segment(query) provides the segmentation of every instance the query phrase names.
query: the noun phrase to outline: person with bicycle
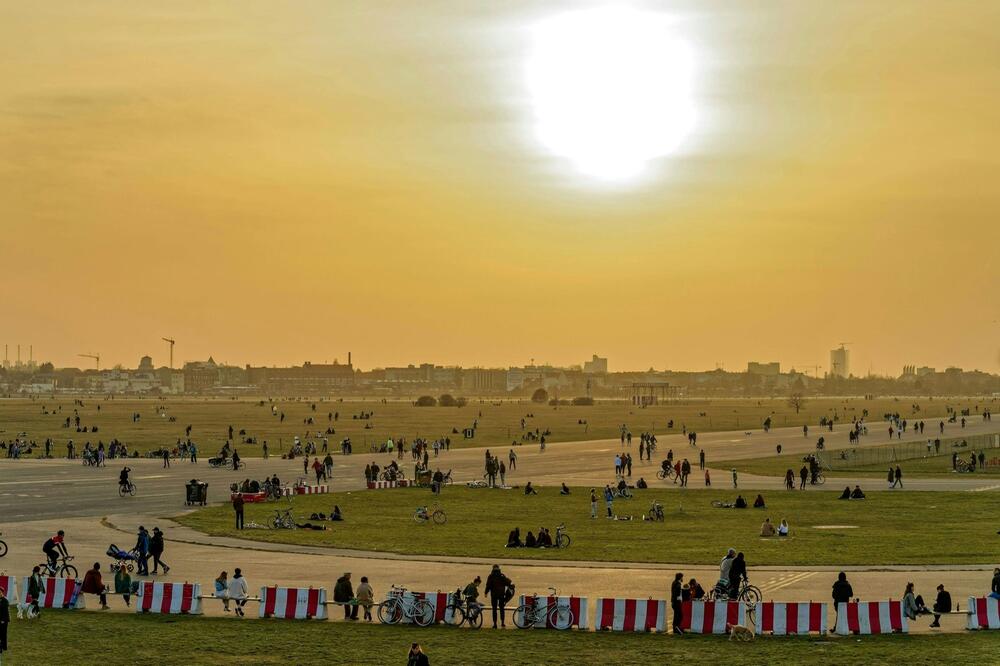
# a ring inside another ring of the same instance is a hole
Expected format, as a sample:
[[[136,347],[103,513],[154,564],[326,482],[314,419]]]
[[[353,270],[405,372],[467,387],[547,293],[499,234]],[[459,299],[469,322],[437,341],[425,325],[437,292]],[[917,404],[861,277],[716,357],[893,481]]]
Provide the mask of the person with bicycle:
[[[497,629],[497,614],[499,609],[501,627],[505,627],[505,606],[507,599],[507,594],[508,588],[513,586],[512,581],[506,576],[502,572],[499,565],[494,564],[485,584],[485,596],[490,597],[492,610],[493,628]]]
[[[49,568],[54,574],[57,570],[57,566],[60,552],[63,557],[68,557],[68,552],[65,543],[65,531],[59,530],[56,534],[45,541],[42,549],[47,558]]]
[[[119,475],[119,485],[126,493],[130,484],[130,479],[131,467],[125,466],[121,471]]]
[[[462,596],[467,607],[470,607],[474,604],[478,604],[479,592],[479,586],[481,582],[481,577],[477,575],[474,580],[465,586],[462,591]]]
[[[729,597],[732,599],[738,599],[741,586],[744,583],[748,583],[747,569],[744,554],[743,552],[739,552],[733,560],[729,572]]]

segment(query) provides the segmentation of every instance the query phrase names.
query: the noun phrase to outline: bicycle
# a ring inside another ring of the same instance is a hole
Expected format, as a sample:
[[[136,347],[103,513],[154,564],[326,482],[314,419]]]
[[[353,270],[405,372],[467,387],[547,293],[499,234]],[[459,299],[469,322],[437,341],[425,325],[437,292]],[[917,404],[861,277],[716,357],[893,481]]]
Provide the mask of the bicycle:
[[[973,471],[968,461],[959,459],[961,460],[956,461],[956,471],[960,473],[965,473]]]
[[[666,469],[661,468],[656,475],[658,480],[666,480],[671,479],[676,477],[677,475],[673,467],[669,467]]]
[[[383,481],[392,481],[405,480],[405,473],[400,469],[394,471],[390,468],[383,471],[379,474],[379,479]]]
[[[417,507],[417,508],[413,515],[413,520],[419,524],[425,524],[430,520],[439,525],[444,525],[447,521],[447,517],[445,511],[435,506],[434,512],[429,512],[427,506]]]
[[[657,521],[662,522],[665,520],[663,508],[662,504],[655,499],[651,504],[648,514],[648,519],[652,521]]]
[[[7,553],[8,551],[8,547],[5,541],[1,540],[0,541],[0,557],[4,557]],[[2,535],[2,532],[0,532],[0,535]]]
[[[529,598],[514,611],[513,619],[515,626],[521,629],[527,629],[532,628],[541,622],[558,630],[567,630],[575,623],[575,616],[569,604],[560,601],[540,603],[538,595],[534,595]],[[557,597],[557,589],[549,587],[550,597]]]
[[[705,596],[706,601],[721,601],[725,600],[738,601],[744,604],[748,615],[751,621],[755,621],[756,606],[762,599],[762,594],[759,588],[750,584],[748,580],[744,579],[741,583],[740,587],[735,597],[731,595],[728,585],[722,585],[723,581],[719,581]]]
[[[280,510],[274,510],[275,516],[273,517],[271,522],[274,529],[295,529],[295,523],[289,509],[285,509],[284,511]]]
[[[408,600],[406,596],[407,588],[392,585],[388,598],[378,605],[377,614],[380,622],[384,624],[397,624],[406,619],[412,620],[417,626],[426,627],[433,623],[434,617],[434,607],[425,599],[416,599],[411,596]]]
[[[613,498],[632,499],[633,495],[629,488],[620,489],[616,487],[613,490]]]
[[[119,484],[118,492],[120,497],[124,497],[127,495],[134,496],[136,492],[136,487],[134,483],[130,480],[125,484]]]
[[[823,485],[826,480],[824,475],[822,471],[818,471],[815,476],[811,481],[811,485]]]
[[[39,565],[42,575],[65,578],[78,579],[78,571],[76,567],[68,563],[75,558],[72,556],[64,555],[59,560],[59,565],[54,569],[47,560]]]
[[[468,624],[470,628],[477,629],[481,627],[482,623],[482,612],[483,606],[474,601],[466,600],[463,604],[461,590],[456,590],[451,596],[452,602],[446,607],[445,616],[445,622],[451,626],[459,627],[463,624]]]
[[[565,524],[561,524],[556,527],[555,547],[560,548],[569,548],[572,539],[564,532],[565,528]]]

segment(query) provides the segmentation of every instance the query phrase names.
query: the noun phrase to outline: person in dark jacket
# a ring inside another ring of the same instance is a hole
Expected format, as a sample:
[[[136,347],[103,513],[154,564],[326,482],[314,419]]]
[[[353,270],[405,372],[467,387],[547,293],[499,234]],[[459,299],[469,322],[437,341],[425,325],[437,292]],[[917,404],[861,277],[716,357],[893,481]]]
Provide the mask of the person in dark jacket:
[[[928,626],[933,627],[940,627],[939,621],[941,614],[950,613],[952,609],[952,600],[949,592],[946,591],[942,583],[937,586],[937,597],[933,607],[934,615],[934,621]]]
[[[429,666],[429,660],[427,656],[423,651],[419,643],[412,643],[408,655],[407,666]]]
[[[0,586],[0,656],[4,652],[8,650],[8,627],[10,620],[9,602],[6,596],[6,590]]]
[[[149,575],[148,565],[150,542],[150,537],[148,532],[145,527],[140,525],[137,536],[137,541],[134,549],[137,554],[137,575]]]
[[[42,582],[39,566],[35,566],[29,579],[28,584],[28,596],[30,599],[31,615],[36,617],[40,614],[39,599],[41,594]],[[26,602],[29,600],[22,600]]]
[[[83,581],[80,592],[99,595],[102,610],[106,610],[110,607],[107,605],[106,592],[100,571],[100,562],[95,562],[92,569],[86,572]]]
[[[729,576],[729,584],[730,582],[729,594],[731,599],[738,599],[741,583],[748,580],[746,563],[743,551],[739,552],[731,565]]]
[[[845,571],[838,574],[838,580],[832,585],[832,597],[834,604],[835,611],[839,614],[839,603],[849,603],[853,595],[853,590],[847,579]]]
[[[334,588],[333,595],[335,602],[344,604],[345,620],[357,620],[358,608],[357,604],[349,603],[354,600],[354,593],[353,586],[351,582],[351,573],[346,573],[337,580]]]
[[[994,569],[994,573],[991,584],[991,597],[995,599],[1000,599],[1000,567]]]
[[[164,575],[168,574],[170,567],[160,560],[164,550],[164,541],[163,534],[158,527],[154,527],[152,536],[150,542],[149,551],[153,558],[154,567],[152,573],[157,575],[158,568],[162,567]]]
[[[682,629],[683,619],[683,608],[682,604],[683,598],[683,573],[679,572],[675,574],[675,579],[671,585],[670,600],[673,619],[672,623],[673,633],[678,634],[683,634],[684,630]]]
[[[493,628],[497,628],[497,614],[499,608],[501,627],[505,627],[505,614],[504,609],[506,602],[507,588],[513,584],[510,579],[503,574],[499,566],[495,564],[492,569],[486,581],[485,588],[485,596],[490,597],[492,610]]]

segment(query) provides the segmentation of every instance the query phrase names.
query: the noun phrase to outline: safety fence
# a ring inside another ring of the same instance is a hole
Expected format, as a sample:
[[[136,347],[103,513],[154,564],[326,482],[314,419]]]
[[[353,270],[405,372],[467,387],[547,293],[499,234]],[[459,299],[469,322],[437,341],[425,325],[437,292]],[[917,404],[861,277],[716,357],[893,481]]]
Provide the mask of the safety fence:
[[[877,444],[820,452],[819,457],[824,467],[835,471],[839,469],[852,469],[860,466],[897,464],[904,461],[956,454],[961,458],[967,459],[972,452],[988,451],[986,465],[997,464],[995,450],[1000,448],[1000,434],[997,433],[941,438],[939,446],[934,446],[935,434],[928,433],[924,439],[883,445]],[[944,465],[950,468],[951,462],[945,462]],[[929,439],[931,446],[926,445]]]

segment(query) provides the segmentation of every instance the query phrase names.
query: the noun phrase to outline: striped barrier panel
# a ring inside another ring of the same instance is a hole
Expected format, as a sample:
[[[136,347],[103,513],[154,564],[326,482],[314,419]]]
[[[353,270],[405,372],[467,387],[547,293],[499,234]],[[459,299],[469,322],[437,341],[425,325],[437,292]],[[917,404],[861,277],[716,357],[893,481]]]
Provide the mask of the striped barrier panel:
[[[840,603],[837,607],[837,615],[836,634],[841,635],[860,634],[864,635],[875,634],[886,634],[899,632],[908,633],[908,624],[906,616],[902,613],[902,601],[886,601],[884,602],[862,602]]]
[[[266,502],[267,496],[265,492],[251,493],[242,493],[239,492],[235,493],[231,493],[231,500],[235,499],[240,495],[245,503],[259,503]]]
[[[558,626],[552,622],[552,613],[547,613],[543,616],[537,618],[534,627],[539,628],[546,628],[567,629],[574,626],[585,630],[588,626],[588,599],[574,596],[528,596],[520,595],[519,605],[531,605],[536,602],[541,605],[557,606],[567,606],[572,614],[572,619],[566,626]]]
[[[16,576],[0,575],[0,586],[9,602],[13,604],[16,598],[17,590]]]
[[[720,600],[722,601],[687,601],[682,603],[682,618],[681,629],[689,633],[706,634],[723,634],[728,633],[727,625],[745,625],[746,619],[746,605],[738,601]]]
[[[136,604],[136,612],[159,614],[187,614],[196,615],[202,613],[200,584],[142,581],[138,589],[138,600]]]
[[[992,597],[978,598],[970,597],[968,607],[969,611],[968,624],[967,628],[970,630],[989,629],[1000,629],[1000,599]]]
[[[595,630],[599,631],[607,629],[614,631],[655,632],[665,632],[667,608],[666,600],[648,599],[644,600],[640,599],[598,598],[595,603],[596,609],[596,615],[594,625]]]
[[[409,480],[403,479],[402,480],[392,481],[371,481],[367,483],[367,489],[380,489],[402,487],[409,487]]]
[[[294,489],[295,494],[301,495],[312,494],[324,494],[329,492],[329,485],[320,485],[318,486],[295,486]]]
[[[786,603],[772,602],[758,602],[756,606],[756,615],[755,630],[758,635],[769,633],[776,635],[803,635],[811,633],[825,634],[827,630],[827,604],[818,602],[790,602]]]
[[[62,609],[78,609],[85,608],[84,597],[81,593],[82,581],[71,579],[47,577],[42,577],[41,593],[38,600],[39,608]],[[29,578],[22,579],[21,600],[24,605],[32,604],[35,600],[28,594]]]
[[[259,618],[298,619],[314,619],[325,620],[327,616],[326,605],[326,590],[322,588],[291,588],[274,586],[260,588]]]

